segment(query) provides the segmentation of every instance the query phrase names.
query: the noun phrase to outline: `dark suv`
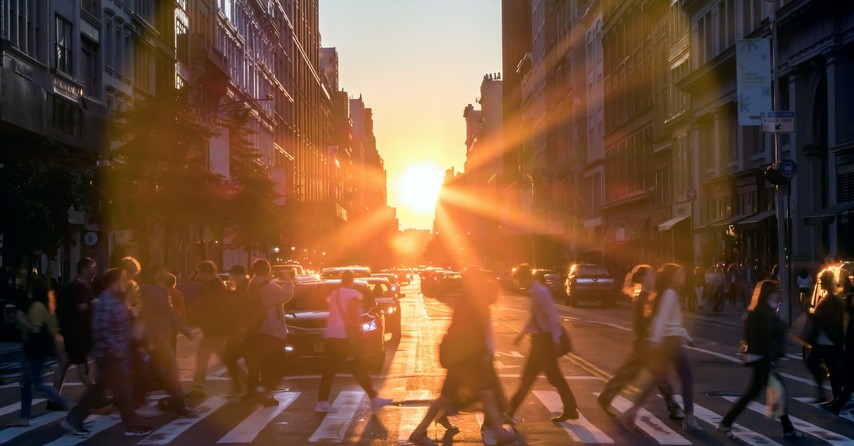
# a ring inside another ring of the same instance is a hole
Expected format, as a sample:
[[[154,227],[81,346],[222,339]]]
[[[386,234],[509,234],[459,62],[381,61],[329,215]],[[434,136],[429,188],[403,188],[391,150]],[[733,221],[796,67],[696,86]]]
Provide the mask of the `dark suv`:
[[[293,297],[285,307],[285,317],[288,328],[288,337],[285,350],[292,357],[325,357],[325,347],[323,336],[329,315],[327,297],[340,286],[340,280],[327,280],[314,282],[296,283]],[[384,362],[384,350],[385,324],[383,312],[377,307],[370,289],[366,283],[357,281],[352,286],[362,294],[363,320],[363,335],[362,352],[365,362],[371,370],[380,370]]]

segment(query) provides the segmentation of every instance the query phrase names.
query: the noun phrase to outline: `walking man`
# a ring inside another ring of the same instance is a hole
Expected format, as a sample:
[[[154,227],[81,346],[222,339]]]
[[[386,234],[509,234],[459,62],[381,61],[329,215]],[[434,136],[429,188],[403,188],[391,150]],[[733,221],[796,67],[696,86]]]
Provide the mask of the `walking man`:
[[[118,407],[125,429],[125,436],[145,436],[153,430],[150,426],[140,425],[133,406],[131,380],[131,325],[127,306],[124,301],[124,295],[130,286],[126,270],[116,268],[106,271],[103,282],[104,290],[92,306],[92,330],[93,346],[92,353],[96,362],[99,378],[84,394],[79,402],[62,422],[62,427],[80,436],[87,436],[90,432],[83,427],[83,422],[90,413],[94,402],[103,399],[105,391],[109,389],[113,396],[113,403]]]
[[[517,345],[526,334],[531,334],[531,348],[518,389],[510,401],[509,413],[512,417],[532,387],[534,382],[541,371],[545,373],[549,383],[557,389],[563,404],[563,413],[550,419],[554,422],[579,419],[575,398],[558,365],[560,342],[562,331],[554,301],[549,289],[534,279],[531,268],[527,263],[516,267],[515,280],[520,290],[527,290],[531,301],[530,320],[515,341]]]
[[[57,298],[56,311],[63,342],[63,351],[59,352],[60,364],[54,375],[53,386],[57,393],[61,393],[66,374],[72,364],[76,366],[78,378],[87,388],[91,388],[93,384],[88,363],[88,356],[92,348],[91,329],[91,304],[94,297],[93,288],[93,282],[97,274],[97,268],[96,261],[88,256],[79,260],[76,265],[77,275],[69,284],[63,287]],[[52,402],[48,402],[47,410],[63,410]]]
[[[196,353],[196,360],[192,391],[186,396],[190,398],[200,398],[205,396],[205,385],[207,368],[212,354],[216,353],[220,359],[224,358],[225,345],[229,336],[237,325],[237,321],[231,317],[228,292],[222,280],[217,277],[217,265],[210,260],[200,263],[197,269],[196,281],[199,285],[200,295],[200,306],[203,316],[198,319],[203,336],[198,345]],[[232,380],[236,380],[240,378],[235,370],[229,370]]]

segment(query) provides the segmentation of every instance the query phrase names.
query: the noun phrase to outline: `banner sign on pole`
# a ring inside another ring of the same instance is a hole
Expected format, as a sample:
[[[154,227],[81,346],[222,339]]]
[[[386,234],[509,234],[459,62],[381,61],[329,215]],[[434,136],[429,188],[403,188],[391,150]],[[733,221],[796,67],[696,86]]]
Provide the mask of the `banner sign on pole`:
[[[771,89],[772,83],[770,45],[770,40],[766,38],[742,39],[737,41],[736,49],[737,67],[737,91],[738,113],[738,124],[746,126],[760,126],[762,122],[762,113],[772,111],[772,94]]]

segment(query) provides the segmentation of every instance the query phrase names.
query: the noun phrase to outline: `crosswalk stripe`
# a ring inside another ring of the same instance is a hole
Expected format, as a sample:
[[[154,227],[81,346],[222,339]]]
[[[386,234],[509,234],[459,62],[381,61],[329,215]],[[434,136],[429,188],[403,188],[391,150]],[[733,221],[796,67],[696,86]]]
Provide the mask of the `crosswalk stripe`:
[[[639,409],[636,422],[636,426],[660,444],[665,445],[689,445],[693,443],[677,433],[661,420],[656,417],[645,409]],[[620,396],[616,396],[612,402],[612,406],[616,408],[619,412],[624,412],[632,407],[632,402]]]
[[[854,445],[854,440],[843,436],[831,431],[822,428],[790,415],[789,417],[794,427],[802,432],[819,438],[831,444],[840,446],[847,445],[849,446]],[[766,405],[755,402],[751,402],[748,406],[750,410],[764,415],[766,412]],[[733,403],[739,399],[736,397],[724,397]]]
[[[288,407],[300,396],[300,392],[278,392],[273,397],[280,402],[277,407],[262,407],[258,409],[245,419],[237,426],[219,440],[218,443],[251,443],[265,426],[279,415]]]
[[[70,432],[56,440],[44,446],[71,446],[76,445],[88,440],[94,435],[112,427],[120,423],[122,419],[109,416],[93,415],[91,418],[91,423],[86,424],[86,428],[90,433],[87,437],[82,437]]]
[[[579,411],[579,419],[574,421],[559,423],[574,441],[587,444],[593,443],[604,444],[613,444],[614,440],[592,424]],[[557,392],[553,391],[533,391],[534,394],[550,412],[562,412],[563,405]]]
[[[139,445],[164,445],[168,444],[191,427],[224,405],[228,400],[222,396],[215,396],[206,400],[201,405],[197,407],[194,416],[190,418],[179,418],[165,425],[148,435]]]
[[[309,439],[311,443],[325,441],[342,442],[357,410],[365,396],[364,392],[358,391],[343,391],[338,396],[332,405],[338,410],[334,413],[328,413],[321,424]]]
[[[409,436],[420,423],[429,408],[425,407],[415,407],[399,406],[400,418],[398,425],[398,444],[407,444]],[[425,401],[432,398],[432,391],[428,390],[412,390],[407,392],[405,399],[408,401],[418,400],[419,401]]]
[[[19,411],[21,406],[20,407],[20,401],[0,408],[0,416],[4,416],[11,413]],[[43,399],[33,399],[32,404],[33,406],[40,403],[46,401]]]
[[[798,401],[815,407],[820,409],[817,404],[812,403],[816,398],[801,397],[793,398]],[[843,409],[838,416],[850,421],[854,422],[854,415],[849,411]]]
[[[742,442],[749,445],[764,446],[783,446],[765,436],[745,428],[741,425],[737,423],[732,426],[737,438]],[[698,419],[716,427],[719,426],[724,417],[695,403],[693,407],[694,416]],[[681,405],[684,404],[681,395],[674,395],[674,400]]]
[[[23,434],[39,428],[45,425],[65,417],[68,412],[61,412],[57,411],[55,412],[49,412],[36,418],[30,420],[30,426],[26,427],[11,427],[0,431],[0,445]]]

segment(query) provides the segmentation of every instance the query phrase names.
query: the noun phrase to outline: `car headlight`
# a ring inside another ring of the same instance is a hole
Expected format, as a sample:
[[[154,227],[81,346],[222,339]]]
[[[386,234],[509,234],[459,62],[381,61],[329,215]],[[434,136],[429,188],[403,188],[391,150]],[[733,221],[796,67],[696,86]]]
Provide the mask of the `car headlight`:
[[[369,332],[377,330],[378,326],[376,320],[372,320],[370,321],[364,322],[362,326],[363,332]]]
[[[388,314],[393,314],[395,311],[395,307],[391,306],[392,307],[389,307],[384,311]]]

